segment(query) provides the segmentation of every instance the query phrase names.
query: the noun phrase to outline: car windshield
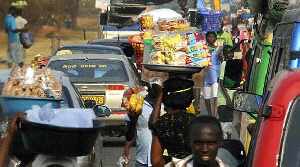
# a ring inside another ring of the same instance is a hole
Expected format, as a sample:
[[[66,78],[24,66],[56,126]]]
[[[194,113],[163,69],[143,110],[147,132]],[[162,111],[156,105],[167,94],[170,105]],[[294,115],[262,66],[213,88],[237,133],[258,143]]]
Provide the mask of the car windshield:
[[[55,55],[73,54],[108,54],[121,55],[122,53],[121,54],[120,50],[108,48],[102,47],[104,48],[99,49],[98,47],[98,49],[92,48],[63,48],[58,51],[57,51]]]
[[[99,60],[95,59],[83,60],[74,60],[70,59],[68,60],[61,60],[50,62],[49,66],[48,67],[54,70],[62,71],[63,72],[67,74],[70,78],[71,82],[81,82],[85,83],[104,82],[128,82],[129,80],[124,64],[122,61],[114,60]]]

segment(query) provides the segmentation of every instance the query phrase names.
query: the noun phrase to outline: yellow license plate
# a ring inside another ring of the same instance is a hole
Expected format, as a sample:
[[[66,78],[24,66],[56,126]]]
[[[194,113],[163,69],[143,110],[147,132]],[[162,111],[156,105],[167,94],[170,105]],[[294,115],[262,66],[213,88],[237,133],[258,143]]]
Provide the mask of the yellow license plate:
[[[85,100],[95,100],[98,105],[103,105],[104,103],[104,96],[100,95],[83,95],[81,96],[84,103]]]

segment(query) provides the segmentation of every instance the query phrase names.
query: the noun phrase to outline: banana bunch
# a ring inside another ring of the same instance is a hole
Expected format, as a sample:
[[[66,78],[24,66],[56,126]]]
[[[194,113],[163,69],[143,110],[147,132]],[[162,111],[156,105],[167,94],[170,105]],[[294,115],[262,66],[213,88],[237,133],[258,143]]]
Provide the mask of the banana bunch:
[[[132,114],[136,115],[134,114],[140,115],[142,112],[142,108],[145,95],[144,95],[143,91],[141,91],[139,87],[135,86],[136,87],[131,88],[132,94],[125,97],[124,98],[123,102],[127,112],[132,115]]]

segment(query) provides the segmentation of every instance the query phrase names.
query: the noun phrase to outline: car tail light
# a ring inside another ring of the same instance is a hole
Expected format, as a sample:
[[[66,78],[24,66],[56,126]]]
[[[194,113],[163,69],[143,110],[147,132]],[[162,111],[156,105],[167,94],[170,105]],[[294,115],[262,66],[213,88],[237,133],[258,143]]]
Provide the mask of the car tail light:
[[[125,86],[123,85],[108,85],[108,90],[124,90]]]

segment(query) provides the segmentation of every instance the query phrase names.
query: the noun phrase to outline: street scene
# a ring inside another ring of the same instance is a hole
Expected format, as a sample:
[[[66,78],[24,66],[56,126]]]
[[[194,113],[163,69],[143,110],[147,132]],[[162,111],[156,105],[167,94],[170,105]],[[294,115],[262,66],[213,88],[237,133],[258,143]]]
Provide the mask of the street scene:
[[[300,113],[300,93],[299,89],[300,73],[300,43],[298,38],[300,31],[300,2],[295,0],[105,0],[1,0],[0,19],[3,25],[0,29],[0,118],[0,167],[193,167],[279,167],[300,167],[298,141],[300,136],[297,130],[300,124],[297,118]]]

